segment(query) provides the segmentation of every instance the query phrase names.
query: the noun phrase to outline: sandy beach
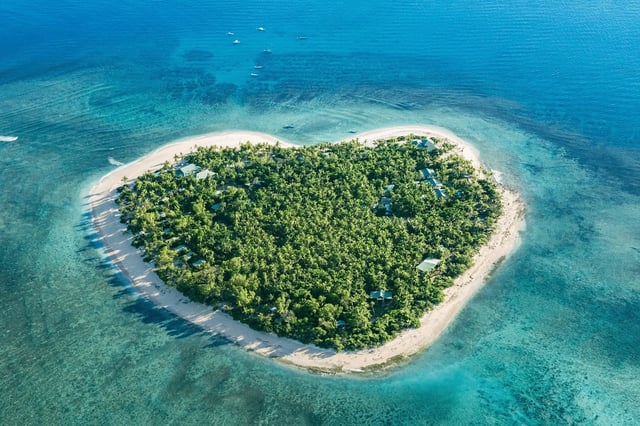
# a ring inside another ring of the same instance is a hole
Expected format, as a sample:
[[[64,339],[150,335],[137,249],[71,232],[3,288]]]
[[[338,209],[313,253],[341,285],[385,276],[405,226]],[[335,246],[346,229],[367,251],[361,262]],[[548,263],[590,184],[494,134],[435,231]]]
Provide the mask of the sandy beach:
[[[358,373],[370,368],[408,357],[428,347],[446,328],[475,293],[483,286],[491,272],[518,247],[520,240],[519,233],[525,227],[524,206],[518,194],[500,185],[504,206],[504,211],[490,240],[474,258],[474,265],[455,281],[455,285],[445,291],[445,301],[422,317],[420,327],[404,331],[393,340],[377,348],[354,351],[336,352],[267,333],[256,331],[209,306],[190,301],[175,289],[164,284],[153,270],[153,266],[142,261],[141,253],[131,245],[132,235],[126,232],[126,226],[120,223],[118,209],[115,203],[117,186],[122,185],[124,176],[130,181],[148,170],[160,168],[166,161],[173,162],[174,156],[187,153],[199,146],[233,147],[248,141],[255,143],[265,142],[273,144],[279,141],[282,146],[296,146],[271,135],[245,131],[228,131],[192,137],[168,144],[134,162],[122,166],[103,177],[89,191],[89,208],[92,212],[94,225],[104,245],[105,253],[141,293],[158,305],[212,333],[220,335],[246,349],[295,366],[334,373]],[[475,148],[446,129],[433,126],[399,126],[374,130],[349,137],[343,140],[357,139],[364,143],[395,136],[415,134],[445,138],[456,145],[457,152],[473,162],[478,168],[481,164]]]

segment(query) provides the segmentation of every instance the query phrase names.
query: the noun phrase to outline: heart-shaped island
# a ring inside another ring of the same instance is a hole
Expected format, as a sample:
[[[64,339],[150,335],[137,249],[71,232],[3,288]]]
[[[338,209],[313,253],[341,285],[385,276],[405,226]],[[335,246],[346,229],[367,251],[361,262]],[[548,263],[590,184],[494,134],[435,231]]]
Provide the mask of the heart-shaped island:
[[[398,336],[416,335],[410,331],[431,328],[434,336],[448,323],[437,318],[430,324],[424,313],[445,304],[455,280],[478,261],[478,250],[498,233],[501,239],[493,248],[506,246],[500,218],[509,217],[510,232],[515,235],[522,222],[521,205],[484,170],[460,155],[472,149],[458,144],[458,139],[421,127],[415,132],[383,130],[338,143],[294,147],[261,135],[242,140],[228,133],[202,137],[166,147],[103,178],[92,192],[93,217],[110,255],[144,293],[181,316],[250,348],[306,366],[345,371],[387,362],[392,356],[411,354],[429,342],[413,342],[408,348],[357,362],[316,363],[308,361],[296,362],[295,353],[301,351],[292,338],[317,352],[308,358],[364,354],[360,349],[378,347]],[[445,317],[450,320],[474,291],[470,290]],[[188,143],[190,149],[186,155],[175,155]],[[114,220],[116,200],[121,217]],[[127,233],[112,229],[125,224]],[[181,301],[174,288],[189,299]],[[173,297],[173,301],[158,300],[164,296]],[[252,333],[236,321],[249,325]],[[485,263],[485,273],[493,268]]]

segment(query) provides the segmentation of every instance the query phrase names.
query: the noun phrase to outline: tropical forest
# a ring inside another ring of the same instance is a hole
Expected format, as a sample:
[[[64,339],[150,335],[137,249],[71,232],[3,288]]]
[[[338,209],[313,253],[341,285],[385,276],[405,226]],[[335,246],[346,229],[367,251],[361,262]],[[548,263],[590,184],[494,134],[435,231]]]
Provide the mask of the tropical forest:
[[[246,143],[237,148],[202,147],[120,186],[118,200],[122,220],[133,235],[133,242],[167,285],[174,286],[193,301],[209,304],[253,328],[335,350],[352,350],[377,346],[393,338],[404,329],[418,326],[424,313],[444,300],[443,290],[453,285],[454,279],[470,267],[479,247],[486,243],[502,210],[500,194],[488,171],[476,170],[470,161],[461,158],[447,140],[412,135],[364,144],[358,141],[289,148],[265,143]]]

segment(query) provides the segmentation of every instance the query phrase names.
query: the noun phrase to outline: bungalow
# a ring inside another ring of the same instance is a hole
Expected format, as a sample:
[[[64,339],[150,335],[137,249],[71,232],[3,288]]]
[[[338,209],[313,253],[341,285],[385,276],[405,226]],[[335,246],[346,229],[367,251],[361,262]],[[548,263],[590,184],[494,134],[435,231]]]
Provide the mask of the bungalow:
[[[442,183],[437,179],[433,177],[429,178],[428,177],[427,182],[434,188],[440,188],[442,187]]]
[[[174,248],[173,249],[173,250],[180,254],[181,253],[189,250],[188,249],[185,245],[180,245]]]
[[[192,266],[197,268],[205,264],[206,262],[206,261],[202,259],[198,259],[192,263]]]
[[[423,260],[420,264],[416,266],[416,269],[423,273],[431,271],[433,269],[441,262],[440,259],[432,258],[428,258]]]
[[[378,301],[391,300],[392,298],[392,292],[379,289],[381,290],[370,292],[370,299],[373,299]]]
[[[424,168],[419,171],[423,179],[435,178],[435,171],[432,169],[428,168]]]
[[[391,213],[391,205],[392,199],[389,197],[381,197],[380,204],[384,207],[385,213],[385,214],[390,215]]]
[[[201,170],[200,167],[197,166],[193,164],[189,163],[176,169],[176,175],[180,177],[183,177],[197,173]]]
[[[195,174],[196,179],[201,180],[208,178],[210,176],[214,176],[215,174],[214,172],[205,169],[200,171]]]
[[[428,139],[415,139],[411,142],[419,148],[428,150],[432,150],[437,148],[433,141],[427,138]]]

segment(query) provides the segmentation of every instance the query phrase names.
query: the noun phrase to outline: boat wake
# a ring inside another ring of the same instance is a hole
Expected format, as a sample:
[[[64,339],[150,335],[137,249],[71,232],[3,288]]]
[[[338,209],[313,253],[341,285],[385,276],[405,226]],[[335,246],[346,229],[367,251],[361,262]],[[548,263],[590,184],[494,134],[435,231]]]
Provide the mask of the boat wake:
[[[124,163],[114,159],[113,157],[108,157],[108,162],[112,165],[116,166],[120,166],[124,165]]]
[[[19,138],[16,136],[6,136],[0,135],[0,142],[12,142],[17,140]]]

